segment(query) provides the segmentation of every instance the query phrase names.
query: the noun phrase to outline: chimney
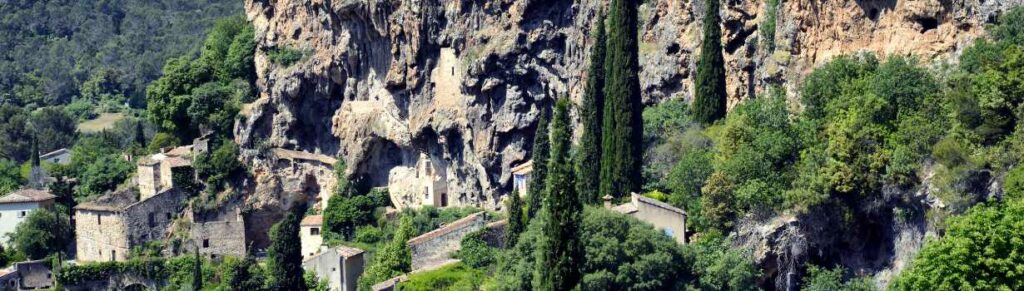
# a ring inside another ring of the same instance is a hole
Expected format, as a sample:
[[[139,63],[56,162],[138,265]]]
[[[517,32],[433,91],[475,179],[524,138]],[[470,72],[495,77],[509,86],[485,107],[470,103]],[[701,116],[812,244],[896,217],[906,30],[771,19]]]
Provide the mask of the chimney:
[[[611,209],[612,207],[612,201],[613,197],[611,195],[607,195],[606,193],[606,195],[602,197],[604,202],[604,207],[607,209]]]

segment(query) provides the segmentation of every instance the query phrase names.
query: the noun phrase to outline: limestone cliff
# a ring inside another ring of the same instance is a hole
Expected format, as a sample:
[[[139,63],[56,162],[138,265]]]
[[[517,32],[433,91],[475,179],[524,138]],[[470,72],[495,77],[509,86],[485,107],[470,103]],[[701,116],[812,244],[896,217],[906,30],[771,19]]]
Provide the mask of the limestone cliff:
[[[402,203],[422,203],[422,187],[444,189],[449,204],[497,208],[500,197],[511,190],[509,169],[527,160],[539,111],[563,95],[579,103],[591,44],[588,35],[607,1],[595,0],[246,0],[246,14],[256,29],[259,99],[245,107],[234,134],[255,177],[255,189],[247,196],[256,226],[269,224],[285,208],[297,202],[326,201],[334,184],[333,162],[346,161],[350,178],[367,187],[386,187]],[[765,1],[727,0],[722,12],[730,105],[758,94],[771,84],[782,85],[794,96],[803,76],[836,55],[867,51],[882,55],[916,55],[926,63],[940,63],[952,59],[1004,11],[1024,1],[942,0],[779,1],[774,35],[765,33],[770,13]],[[644,103],[652,104],[671,98],[691,99],[704,0],[647,0],[640,6],[640,77]],[[772,223],[741,229],[739,239],[762,248],[758,263],[773,273],[765,286],[791,288],[791,273],[810,252],[826,249],[839,238],[815,238],[815,226],[828,219],[783,216]],[[907,224],[883,236],[884,251],[843,264],[865,266],[863,272],[874,272],[896,263],[889,257],[914,253],[921,240],[920,225]],[[302,57],[295,63],[274,63],[274,55],[283,51],[297,52]],[[420,177],[425,162],[431,169],[428,183]],[[890,247],[908,239],[910,248]]]

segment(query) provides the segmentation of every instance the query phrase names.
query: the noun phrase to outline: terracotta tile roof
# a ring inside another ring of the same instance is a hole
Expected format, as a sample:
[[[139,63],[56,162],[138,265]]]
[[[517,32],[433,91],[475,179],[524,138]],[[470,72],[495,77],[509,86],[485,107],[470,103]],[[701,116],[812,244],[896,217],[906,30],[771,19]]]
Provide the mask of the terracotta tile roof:
[[[300,224],[302,226],[321,226],[323,223],[323,216],[321,215],[311,215],[304,218],[303,218]]]
[[[461,228],[478,220],[484,220],[484,211],[474,213],[465,217],[445,225],[441,227],[411,239],[406,243],[410,246],[414,246],[451,232]]]
[[[523,163],[512,168],[511,167],[511,172],[515,174],[526,174],[532,172],[533,162],[534,161],[530,160]]]
[[[0,204],[7,203],[43,202],[42,201],[52,200],[57,197],[46,191],[31,189],[21,189],[6,195],[0,198]]]

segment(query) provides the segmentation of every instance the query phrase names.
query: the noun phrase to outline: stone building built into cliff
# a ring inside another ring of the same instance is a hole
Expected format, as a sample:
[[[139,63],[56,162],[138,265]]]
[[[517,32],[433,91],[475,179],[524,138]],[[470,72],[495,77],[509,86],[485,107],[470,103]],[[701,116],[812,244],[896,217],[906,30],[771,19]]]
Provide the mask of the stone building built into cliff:
[[[421,152],[414,166],[412,176],[397,174],[395,170],[390,174],[388,191],[392,202],[398,209],[411,208],[417,208],[425,206],[444,207],[459,205],[477,205],[471,201],[461,201],[449,196],[447,175],[444,161]]]
[[[195,213],[194,208],[187,214],[191,216],[190,237],[197,248],[199,253],[210,258],[216,258],[220,256],[231,256],[241,258],[246,257],[248,253],[248,241],[246,237],[246,222],[239,208],[228,209],[217,213],[207,214]]]
[[[316,253],[320,251],[323,241],[322,233],[323,217],[322,215],[311,215],[303,218],[300,224],[300,234],[301,250],[303,258],[306,259],[313,257]]]
[[[650,224],[681,244],[685,244],[687,240],[686,233],[686,221],[687,215],[684,210],[674,207],[666,203],[631,192],[631,199],[629,202],[613,207],[611,202],[613,197],[607,195],[603,197],[605,208],[624,214],[629,215],[639,220]]]
[[[131,249],[151,241],[160,240],[165,238],[173,221],[184,208],[189,194],[175,187],[175,183],[190,183],[183,180],[194,179],[194,171],[191,166],[191,147],[180,147],[138,160],[138,189],[121,189],[102,196],[93,201],[80,204],[75,207],[77,261],[122,261],[127,259]]]
[[[529,185],[533,168],[533,162],[534,161],[530,160],[512,168],[511,170],[513,177],[513,187],[514,191],[518,192],[521,197],[527,195],[529,189]]]

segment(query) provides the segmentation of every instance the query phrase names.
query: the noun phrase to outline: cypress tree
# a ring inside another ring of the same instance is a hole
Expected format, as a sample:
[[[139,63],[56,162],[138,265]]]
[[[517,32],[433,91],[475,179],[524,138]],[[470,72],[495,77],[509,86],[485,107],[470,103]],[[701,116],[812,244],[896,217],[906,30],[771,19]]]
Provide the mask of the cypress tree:
[[[198,252],[198,248],[194,246],[194,261],[193,276],[192,280],[193,290],[197,291],[202,290],[203,286],[202,277],[202,271],[201,266],[202,262]]]
[[[705,13],[703,25],[703,40],[695,80],[695,92],[693,108],[693,115],[695,120],[704,124],[710,124],[724,117],[726,113],[726,97],[724,59],[722,52],[720,18],[719,14],[720,6],[719,0],[707,0],[705,4]]]
[[[625,0],[611,0],[608,19],[608,36],[605,63],[605,99],[603,119],[600,191],[599,195],[608,194],[614,196],[625,195],[632,191],[638,191],[642,183],[641,165],[642,159],[643,134],[642,113],[643,107],[640,94],[638,77],[637,10],[637,1]]]
[[[568,99],[563,98],[557,102],[552,129],[552,155],[549,163],[546,192],[543,209],[546,220],[543,225],[543,240],[540,245],[542,258],[537,260],[541,265],[537,269],[540,273],[538,290],[571,290],[579,283],[581,276],[583,249],[580,239],[583,207],[575,190],[575,178],[574,167],[570,159],[571,134]]]
[[[134,141],[140,148],[144,148],[146,147],[146,143],[143,124],[143,121],[139,120],[141,121],[136,122]]]
[[[299,214],[305,212],[295,209],[286,214],[283,219],[272,227],[270,232],[271,238],[271,244],[268,250],[269,266],[269,273],[272,279],[271,290],[280,291],[306,291],[307,287],[303,276],[301,248],[299,234]]]
[[[525,229],[522,206],[522,202],[517,191],[511,194],[508,207],[508,222],[505,239],[505,247],[508,248],[515,246],[519,236]]]
[[[38,145],[38,141],[36,137],[32,135],[31,142],[31,165],[34,167],[38,167],[41,165],[40,156]]]
[[[548,129],[549,117],[546,109],[542,109],[540,115],[535,133],[532,154],[533,169],[530,175],[531,180],[528,189],[528,213],[527,218],[528,220],[535,216],[541,206],[541,202],[543,199],[543,193],[547,172],[548,158],[550,154],[549,133]]]
[[[600,167],[594,167],[601,164],[602,121],[603,122],[605,74],[604,65],[606,54],[606,35],[603,15],[597,22],[593,38],[594,42],[591,52],[590,62],[581,115],[583,130],[576,159],[578,163],[577,170],[578,175],[577,190],[585,203],[595,203],[599,202],[600,172]]]

